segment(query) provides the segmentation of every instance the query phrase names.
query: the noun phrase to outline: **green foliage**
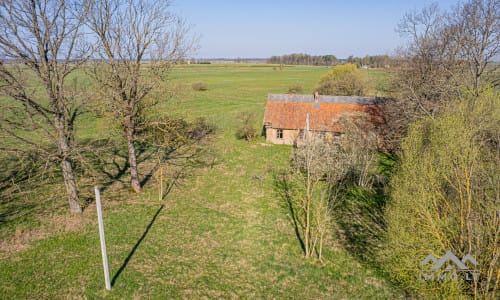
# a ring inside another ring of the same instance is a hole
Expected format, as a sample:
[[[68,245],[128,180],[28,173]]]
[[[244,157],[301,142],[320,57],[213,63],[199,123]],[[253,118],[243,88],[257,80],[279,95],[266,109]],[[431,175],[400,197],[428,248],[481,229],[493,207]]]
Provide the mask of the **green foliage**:
[[[333,55],[328,55],[316,56],[300,53],[291,54],[279,56],[273,56],[267,60],[267,63],[274,64],[300,65],[314,65],[318,66],[321,65],[326,66],[330,66],[337,62],[337,58]]]
[[[350,96],[354,95],[363,96],[366,94],[367,88],[367,84],[363,75],[354,64],[344,64],[333,67],[331,71],[322,77],[320,81],[317,90],[320,94],[327,95]]]
[[[203,82],[199,81],[201,82],[196,82],[192,84],[192,89],[196,91],[204,91],[208,90],[208,85],[204,82]]]
[[[321,77],[320,82],[321,83],[327,81],[333,80],[333,81],[341,79],[348,74],[359,74],[360,72],[356,65],[354,64],[341,64],[343,65],[339,65],[332,67],[332,68],[329,72]]]
[[[467,293],[493,299],[498,286],[497,275],[500,269],[499,251],[500,223],[498,195],[500,190],[500,153],[498,149],[500,142],[500,96],[498,92],[486,91],[478,97],[472,96],[451,102],[445,112],[436,119],[427,118],[413,124],[410,128],[408,136],[402,144],[403,154],[401,164],[391,181],[392,195],[386,211],[387,231],[386,245],[380,256],[386,269],[401,283],[410,290],[423,297],[457,298]],[[477,286],[459,276],[460,280],[440,282],[417,280],[421,272],[420,263],[429,253],[441,258],[450,249],[459,259],[469,253],[478,260],[480,274]]]

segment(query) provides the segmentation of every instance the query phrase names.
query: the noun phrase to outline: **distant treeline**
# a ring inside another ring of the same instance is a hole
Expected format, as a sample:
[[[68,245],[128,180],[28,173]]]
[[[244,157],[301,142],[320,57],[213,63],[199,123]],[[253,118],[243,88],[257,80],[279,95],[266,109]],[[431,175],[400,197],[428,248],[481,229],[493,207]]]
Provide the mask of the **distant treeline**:
[[[268,59],[268,63],[275,64],[301,65],[309,65],[326,66],[330,66],[335,64],[338,62],[336,57],[333,55],[328,55],[316,56],[305,54],[289,54],[287,55],[277,56],[273,56]]]
[[[349,63],[355,64],[359,67],[363,67],[364,66],[374,68],[381,68],[390,67],[390,66],[395,64],[396,62],[395,60],[387,55],[382,55],[368,56],[368,55],[362,58],[358,57],[350,56],[345,60]]]
[[[267,60],[268,63],[273,64],[302,65],[329,66],[340,64],[345,62],[355,64],[359,67],[363,67],[364,66],[374,68],[381,68],[388,67],[395,63],[393,59],[387,55],[366,56],[362,58],[358,57],[350,56],[346,59],[338,59],[333,55],[323,55],[317,56],[299,53],[297,53],[278,56],[273,56]]]

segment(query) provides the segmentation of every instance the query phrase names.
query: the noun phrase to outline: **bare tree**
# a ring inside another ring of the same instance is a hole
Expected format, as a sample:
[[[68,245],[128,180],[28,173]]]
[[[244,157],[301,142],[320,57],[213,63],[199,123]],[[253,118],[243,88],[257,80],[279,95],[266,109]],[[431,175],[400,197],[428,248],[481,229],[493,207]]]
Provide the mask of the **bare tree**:
[[[406,133],[407,125],[412,121],[423,116],[435,117],[445,104],[452,100],[462,96],[464,90],[468,90],[478,95],[483,86],[486,77],[495,69],[491,63],[500,53],[500,2],[496,0],[471,0],[459,4],[451,11],[441,12],[437,4],[406,14],[400,23],[397,29],[401,35],[406,36],[409,40],[407,47],[401,51],[401,63],[395,74],[393,84],[393,95],[396,100],[387,102],[385,114],[388,118],[389,134],[388,138],[393,140],[396,145]]]
[[[151,95],[162,81],[166,79],[172,65],[184,58],[193,48],[196,41],[188,36],[189,29],[183,21],[170,12],[170,1],[129,0],[125,1],[113,0],[89,0],[88,5],[90,9],[86,22],[93,33],[97,43],[96,52],[96,61],[91,68],[90,73],[96,81],[100,95],[100,104],[105,106],[119,123],[127,142],[128,154],[132,189],[137,192],[141,191],[137,161],[136,146],[137,130],[140,125],[140,120],[144,113],[159,100]]]
[[[427,115],[433,117],[443,103],[458,96],[460,92],[460,87],[463,83],[462,69],[457,59],[458,50],[453,38],[449,35],[455,33],[447,29],[446,14],[439,11],[439,6],[435,3],[419,11],[415,11],[406,14],[399,24],[397,30],[402,36],[406,36],[409,40],[408,47],[400,52],[402,63],[395,77],[396,98],[404,100],[398,105],[404,107],[405,118],[410,119],[416,115]]]
[[[292,180],[296,189],[293,196],[295,204],[299,209],[299,215],[296,217],[301,225],[301,232],[304,249],[305,258],[310,258],[317,250],[319,259],[321,259],[323,242],[326,231],[329,215],[329,206],[325,178],[329,168],[336,163],[332,160],[335,146],[314,134],[307,134],[304,143],[300,145],[294,150],[293,157],[293,173]]]
[[[472,80],[472,87],[477,96],[481,86],[481,79],[487,68],[500,52],[500,2],[497,0],[471,0],[456,7],[454,12],[450,14],[450,27],[456,31],[455,43],[460,47],[459,52],[459,57],[467,62]]]
[[[377,136],[367,114],[361,113],[343,114],[335,121],[335,125],[343,131],[342,136],[332,139],[312,131],[306,131],[303,139],[296,146],[293,151],[292,166],[289,175],[280,179],[280,183],[284,189],[286,200],[290,208],[296,231],[304,250],[305,258],[310,258],[316,253],[321,261],[325,238],[332,227],[334,209],[338,208],[345,195],[346,187],[352,184],[367,189],[373,188],[377,155]]]
[[[349,181],[363,188],[371,188],[374,181],[373,175],[375,172],[375,167],[378,156],[377,150],[379,147],[377,134],[368,114],[359,112],[355,113],[345,113],[339,116],[335,123],[343,132],[342,136],[336,143],[338,146],[333,154],[335,165],[330,167],[329,172],[328,180],[332,186],[337,184],[341,181]]]
[[[15,152],[32,151],[51,162],[57,162],[61,168],[71,212],[80,214],[81,210],[72,159],[74,148],[73,136],[75,119],[78,113],[78,106],[68,89],[68,77],[85,59],[89,52],[79,47],[80,30],[83,16],[72,14],[74,1],[54,0],[34,0],[26,1],[4,0],[0,2],[0,92],[8,97],[2,105],[0,129],[3,141],[2,150]]]

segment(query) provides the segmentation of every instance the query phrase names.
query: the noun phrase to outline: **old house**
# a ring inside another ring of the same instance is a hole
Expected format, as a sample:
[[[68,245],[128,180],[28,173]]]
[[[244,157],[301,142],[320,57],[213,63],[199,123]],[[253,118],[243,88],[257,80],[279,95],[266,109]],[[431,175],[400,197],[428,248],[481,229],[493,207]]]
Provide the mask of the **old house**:
[[[381,122],[380,111],[378,105],[380,99],[375,97],[345,96],[296,95],[297,94],[269,94],[263,123],[267,142],[278,144],[293,144],[298,142],[303,137],[305,132],[315,134],[329,138],[334,138],[342,134],[342,129],[335,125],[335,121],[341,114],[346,113],[363,112],[369,114],[372,122]]]

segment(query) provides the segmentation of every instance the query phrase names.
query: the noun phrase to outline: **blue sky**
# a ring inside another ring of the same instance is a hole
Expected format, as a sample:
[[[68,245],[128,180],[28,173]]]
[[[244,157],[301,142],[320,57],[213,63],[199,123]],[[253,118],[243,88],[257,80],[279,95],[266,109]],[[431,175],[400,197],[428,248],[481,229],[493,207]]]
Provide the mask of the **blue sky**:
[[[418,1],[394,0],[365,1],[349,0],[339,1],[313,0],[303,1],[287,0],[251,0],[247,1],[197,0],[176,0],[171,8],[193,26],[193,32],[200,35],[200,47],[195,56],[201,58],[233,58],[240,57],[265,58],[275,55],[295,53],[306,53],[315,55],[326,54],[333,54],[340,58],[344,58],[350,55],[359,56],[393,53],[396,48],[405,42],[395,31],[397,24],[406,12],[424,7],[435,1],[425,0]],[[457,0],[438,1],[440,9],[447,9],[458,2]]]

